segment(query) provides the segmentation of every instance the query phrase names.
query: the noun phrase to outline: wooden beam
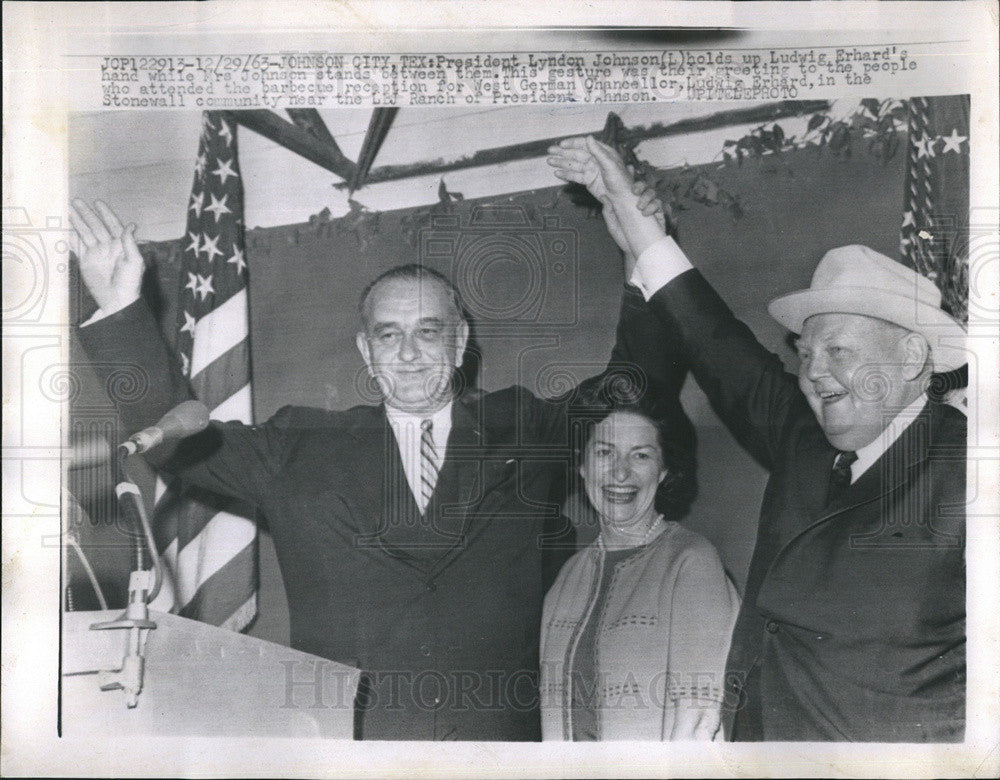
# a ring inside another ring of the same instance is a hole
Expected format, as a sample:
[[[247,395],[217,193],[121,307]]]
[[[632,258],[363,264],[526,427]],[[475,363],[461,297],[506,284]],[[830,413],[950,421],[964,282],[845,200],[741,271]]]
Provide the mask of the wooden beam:
[[[334,154],[340,155],[346,164],[353,164],[348,158],[344,157],[337,143],[317,110],[312,108],[302,109],[287,108],[286,112],[295,124],[308,132],[323,143],[329,146]]]
[[[356,166],[342,154],[336,144],[330,145],[303,128],[286,120],[277,114],[267,110],[241,110],[228,112],[239,124],[267,138],[342,178],[347,183],[355,176]]]
[[[685,119],[668,125],[657,124],[629,129],[627,139],[638,141],[717,129],[727,126],[745,124],[762,124],[789,117],[829,110],[830,102],[825,100],[808,101],[787,101],[760,106],[723,111],[703,117]],[[424,162],[405,165],[385,166],[373,169],[366,175],[366,183],[377,183],[429,175],[438,175],[451,171],[546,156],[548,147],[569,136],[561,136],[482,150],[470,156],[446,162]],[[345,181],[333,186],[341,190],[349,185]]]
[[[350,181],[350,189],[352,193],[365,183],[370,169],[381,146],[395,116],[399,109],[394,107],[375,108],[372,114],[353,177]]]

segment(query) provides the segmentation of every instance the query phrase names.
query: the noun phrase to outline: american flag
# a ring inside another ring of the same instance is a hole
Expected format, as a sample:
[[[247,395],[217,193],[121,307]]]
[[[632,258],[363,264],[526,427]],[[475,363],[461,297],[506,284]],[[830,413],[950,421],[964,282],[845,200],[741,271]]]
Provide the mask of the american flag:
[[[936,283],[942,292],[942,304],[957,320],[967,320],[968,300],[969,219],[969,152],[970,102],[968,94],[936,97],[916,97],[909,100],[909,136],[903,218],[900,234],[900,253],[905,263]]]
[[[191,196],[188,207],[179,289],[176,351],[196,397],[209,407],[213,420],[252,422],[252,406],[248,315],[248,275],[244,251],[243,192],[237,157],[236,124],[222,112],[204,112]],[[163,599],[173,599],[172,612],[231,630],[243,630],[255,618],[257,606],[257,535],[252,510],[244,504],[196,489],[157,482],[157,546],[171,576],[170,588],[165,586]],[[164,608],[166,601],[153,606]]]

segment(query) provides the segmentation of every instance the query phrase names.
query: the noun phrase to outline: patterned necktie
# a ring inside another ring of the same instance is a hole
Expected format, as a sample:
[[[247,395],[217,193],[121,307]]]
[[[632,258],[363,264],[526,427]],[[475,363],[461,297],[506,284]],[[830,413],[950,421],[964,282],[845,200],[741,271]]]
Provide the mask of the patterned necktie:
[[[421,455],[421,512],[425,511],[428,505],[435,486],[438,473],[437,457],[432,434],[432,420],[426,419],[421,422],[422,431],[420,451]]]
[[[852,451],[838,453],[830,476],[827,503],[829,505],[839,498],[846,489],[850,486],[852,478],[852,471],[851,466],[858,458],[857,454]]]

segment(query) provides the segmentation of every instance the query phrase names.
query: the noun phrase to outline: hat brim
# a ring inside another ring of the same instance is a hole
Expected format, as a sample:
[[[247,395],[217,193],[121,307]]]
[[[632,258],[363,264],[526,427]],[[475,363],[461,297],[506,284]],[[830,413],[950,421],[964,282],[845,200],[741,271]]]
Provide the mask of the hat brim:
[[[808,289],[795,292],[773,299],[768,306],[769,313],[780,323],[794,333],[801,333],[805,320],[817,314],[840,313],[863,315],[890,322],[925,336],[931,348],[931,357],[935,372],[944,372],[959,368],[967,362],[967,354],[963,344],[967,335],[963,326],[938,307],[916,300],[912,296],[900,295],[865,287],[839,287],[823,289]]]

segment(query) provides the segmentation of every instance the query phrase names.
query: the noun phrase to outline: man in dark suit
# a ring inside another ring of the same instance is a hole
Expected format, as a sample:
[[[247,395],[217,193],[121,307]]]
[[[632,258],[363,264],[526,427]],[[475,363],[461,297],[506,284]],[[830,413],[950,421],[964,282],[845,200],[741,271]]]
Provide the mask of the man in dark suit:
[[[829,251],[818,264],[810,288],[771,301],[769,312],[796,335],[800,366],[797,378],[785,372],[779,358],[765,350],[653,220],[639,215],[625,197],[631,180],[615,152],[592,139],[572,139],[549,151],[558,176],[609,195],[637,263],[626,272],[660,320],[679,337],[695,378],[733,434],[770,470],[744,597],[727,664],[728,737],[739,740],[962,741],[965,721],[965,415],[957,409],[927,398],[932,374],[957,370],[965,363],[963,327],[940,309],[941,294],[931,281],[866,247],[848,246]]]
[[[357,345],[385,403],[335,412],[286,406],[261,426],[214,422],[205,432],[154,454],[154,464],[194,484],[255,503],[272,531],[289,602],[292,646],[364,670],[359,733],[365,739],[539,740],[537,681],[540,612],[546,584],[543,569],[553,574],[572,549],[545,550],[559,527],[559,508],[572,453],[566,404],[541,400],[521,386],[490,393],[455,391],[454,378],[470,332],[456,290],[447,279],[421,266],[404,266],[379,277],[363,293]],[[81,241],[81,273],[100,310],[80,331],[80,339],[97,366],[125,362],[141,366],[149,378],[149,393],[118,406],[127,428],[145,427],[187,396],[187,389],[138,290],[143,268],[133,235],[103,203],[94,211],[79,200],[70,216]],[[626,296],[612,365],[660,361],[666,353],[649,339],[661,329],[638,295]],[[659,391],[674,403],[685,372],[681,366],[660,366],[657,375],[673,377]]]

